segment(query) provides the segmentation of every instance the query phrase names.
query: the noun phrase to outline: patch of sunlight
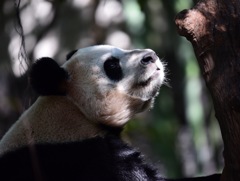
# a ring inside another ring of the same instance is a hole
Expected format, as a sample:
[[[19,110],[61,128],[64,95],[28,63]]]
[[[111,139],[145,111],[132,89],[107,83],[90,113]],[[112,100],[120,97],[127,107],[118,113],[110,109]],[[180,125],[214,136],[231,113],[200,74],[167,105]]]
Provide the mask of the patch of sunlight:
[[[47,57],[45,56],[50,57],[54,57],[59,49],[59,41],[56,35],[56,33],[51,33],[49,34],[38,43],[34,51],[34,57],[36,58]]]
[[[36,20],[41,24],[44,25],[49,23],[52,19],[53,15],[52,11],[53,11],[52,7],[52,3],[48,2],[49,1],[39,0],[33,0],[35,1],[31,1],[31,4],[34,12],[33,15],[34,15]]]
[[[108,36],[106,40],[106,43],[112,45],[123,49],[127,49],[130,48],[131,42],[131,40],[129,36],[125,32],[121,31],[116,31],[114,32],[109,35]]]
[[[201,84],[200,79],[195,77],[196,78],[191,77],[193,78],[188,78],[190,79],[187,84],[186,90],[187,104],[187,117],[192,128],[194,132],[193,136],[196,148],[198,161],[203,164],[205,162],[211,159],[212,155],[211,156],[211,151],[208,146],[207,143],[207,136],[205,133],[204,122],[204,117],[203,106],[201,102],[201,91],[202,87]]]
[[[182,37],[180,37],[180,43],[179,47],[177,51],[177,56],[182,58],[184,60],[188,61],[190,58],[191,60],[195,58],[196,60],[195,55],[193,52],[193,49],[191,43],[186,41],[186,39]]]
[[[124,14],[126,18],[126,21],[131,32],[135,33],[139,33],[142,32],[143,28],[143,25],[145,20],[145,16],[143,12],[142,12],[138,3],[136,0],[126,1],[127,0],[123,1],[124,9]]]
[[[196,62],[197,61],[191,60],[187,62],[186,67],[186,77],[190,78],[191,77],[198,77],[200,73],[199,68]]]
[[[188,80],[186,87],[186,91],[187,105],[187,113],[186,113],[188,120],[190,120],[193,124],[197,124],[203,120],[203,109],[200,101],[201,87],[201,83],[199,79],[197,78],[190,78],[192,79]]]
[[[115,0],[111,0],[105,1],[106,0],[101,0],[101,1],[98,6],[96,11],[95,16],[96,23],[100,26],[106,27],[110,25],[113,22],[117,23],[122,21],[123,19],[122,13],[123,9],[121,3]]]
[[[92,37],[84,36],[86,37],[81,36],[83,37],[79,37],[79,40],[76,47],[80,47],[79,48],[83,47],[87,47],[93,45],[97,44],[96,43],[95,39]]]
[[[32,15],[35,14],[35,13],[31,6],[28,6],[22,10],[21,13],[21,17],[22,25],[24,30],[24,34],[28,34],[32,32],[36,26],[37,24],[36,20],[35,19]]]
[[[27,63],[23,60],[18,58],[19,52],[19,46],[21,43],[20,37],[17,35],[16,35],[11,38],[8,48],[9,55],[11,56],[11,64],[13,72],[15,76],[19,77],[26,72],[27,68],[28,68]]]
[[[86,7],[92,3],[92,0],[73,0],[72,3],[73,6],[77,8],[82,9]]]

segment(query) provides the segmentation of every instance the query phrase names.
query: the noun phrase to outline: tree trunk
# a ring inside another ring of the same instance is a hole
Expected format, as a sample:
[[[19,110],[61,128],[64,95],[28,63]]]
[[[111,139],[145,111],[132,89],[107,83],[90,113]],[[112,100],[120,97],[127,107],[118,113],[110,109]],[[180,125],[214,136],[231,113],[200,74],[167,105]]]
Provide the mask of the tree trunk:
[[[224,144],[224,153],[225,165],[221,179],[225,181],[240,181],[240,0],[201,0],[191,9],[182,11],[177,16],[175,21],[180,35],[184,36],[192,43],[201,71],[212,97],[216,114],[220,127]]]

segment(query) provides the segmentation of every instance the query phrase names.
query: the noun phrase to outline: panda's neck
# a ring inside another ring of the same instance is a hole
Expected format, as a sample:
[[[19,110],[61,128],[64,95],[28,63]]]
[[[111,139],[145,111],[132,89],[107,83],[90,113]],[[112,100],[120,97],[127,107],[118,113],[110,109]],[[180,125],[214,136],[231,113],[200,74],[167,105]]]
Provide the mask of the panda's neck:
[[[106,134],[106,130],[103,129],[98,125],[94,123],[87,120],[78,108],[69,100],[64,96],[47,96],[45,97],[39,97],[35,103],[26,111],[24,113],[3,138],[0,144],[0,153],[8,150],[12,150],[17,148],[31,144],[46,143],[55,143],[74,142],[98,136],[102,136],[102,137]]]
[[[36,136],[41,139],[43,135],[42,133],[44,132],[46,133],[43,140],[52,139],[48,141],[60,142],[63,141],[63,142],[76,141],[97,136],[103,136],[105,133],[94,123],[86,119],[84,115],[76,105],[71,102],[67,97],[63,96],[49,96],[47,97],[41,97],[37,100],[38,102],[36,103],[37,107],[35,109],[33,105],[33,111],[39,111],[42,118],[43,119],[35,121],[30,121],[30,125],[31,124],[35,130],[36,134],[39,132]],[[41,120],[42,124],[40,126],[39,123]],[[37,114],[32,114],[35,115]]]

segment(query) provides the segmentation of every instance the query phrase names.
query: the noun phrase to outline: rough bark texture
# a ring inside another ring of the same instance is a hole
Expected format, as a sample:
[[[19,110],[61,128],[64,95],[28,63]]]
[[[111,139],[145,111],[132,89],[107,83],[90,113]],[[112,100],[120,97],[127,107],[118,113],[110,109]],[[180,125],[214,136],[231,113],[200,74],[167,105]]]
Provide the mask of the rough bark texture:
[[[191,9],[180,12],[177,16],[175,22],[177,26],[179,34],[186,37],[193,45],[196,56],[207,86],[211,94],[215,108],[216,116],[220,125],[224,144],[224,153],[225,165],[222,177],[222,180],[233,181],[240,181],[240,0],[201,0]]]

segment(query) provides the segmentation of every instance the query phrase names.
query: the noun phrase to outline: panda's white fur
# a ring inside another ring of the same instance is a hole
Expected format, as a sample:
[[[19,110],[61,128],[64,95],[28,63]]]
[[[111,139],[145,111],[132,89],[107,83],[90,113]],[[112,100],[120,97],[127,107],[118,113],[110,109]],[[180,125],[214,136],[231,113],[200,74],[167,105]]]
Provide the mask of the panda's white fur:
[[[142,66],[141,61],[145,55],[154,52],[148,49],[125,50],[110,46],[104,45],[80,49],[62,66],[67,72],[69,77],[64,85],[66,89],[66,96],[40,96],[36,102],[25,112],[7,133],[0,142],[0,154],[29,144],[42,143],[49,143],[70,142],[82,140],[93,137],[106,134],[105,130],[103,130],[97,125],[100,123],[115,127],[121,127],[135,114],[143,111],[147,109],[152,105],[154,98],[157,94],[161,85],[164,80],[164,69],[163,65],[157,57],[154,63],[150,63]],[[118,58],[124,75],[122,79],[118,81],[111,80],[106,76],[103,66],[104,62],[111,56]],[[144,86],[137,86],[138,83],[144,82],[151,78],[150,84]]]

